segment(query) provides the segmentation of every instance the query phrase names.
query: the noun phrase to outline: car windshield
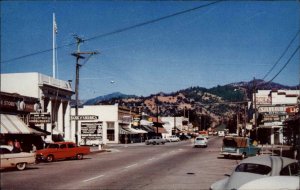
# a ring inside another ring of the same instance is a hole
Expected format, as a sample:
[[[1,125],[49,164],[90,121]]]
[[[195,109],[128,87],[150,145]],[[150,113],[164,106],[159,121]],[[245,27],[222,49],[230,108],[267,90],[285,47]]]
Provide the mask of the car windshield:
[[[245,163],[238,165],[235,170],[235,172],[245,172],[257,174],[266,175],[270,173],[271,171],[271,167],[264,165],[249,163]]]
[[[204,138],[196,138],[196,140],[204,140]]]

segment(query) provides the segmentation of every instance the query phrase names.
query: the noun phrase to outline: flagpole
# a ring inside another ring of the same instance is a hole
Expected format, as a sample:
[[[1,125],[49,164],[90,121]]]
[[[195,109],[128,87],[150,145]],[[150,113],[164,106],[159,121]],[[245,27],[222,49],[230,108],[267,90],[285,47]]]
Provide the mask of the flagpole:
[[[55,32],[56,34],[56,30],[55,26],[56,28],[55,13],[53,13],[53,31],[52,29],[53,35],[53,78],[57,78],[54,76],[56,75],[55,72],[56,70],[55,65],[56,67],[55,60],[55,41],[56,41],[55,37],[56,39]]]

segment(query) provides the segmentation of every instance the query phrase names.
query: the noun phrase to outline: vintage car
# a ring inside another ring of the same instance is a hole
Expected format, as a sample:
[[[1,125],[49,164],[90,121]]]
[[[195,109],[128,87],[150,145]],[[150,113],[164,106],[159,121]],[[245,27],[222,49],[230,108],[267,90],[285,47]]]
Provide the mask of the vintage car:
[[[241,188],[244,189],[253,185],[253,188],[248,189],[254,189],[254,183],[246,185],[248,183],[252,181],[264,178],[275,176],[295,176],[299,177],[299,165],[297,160],[284,157],[265,155],[250,157],[243,160],[237,165],[231,175],[226,174],[227,177],[212,184],[210,188],[212,190],[237,189]],[[271,177],[270,179],[266,179],[263,181],[272,181]],[[261,189],[267,189],[268,186],[264,186],[266,187]],[[263,183],[261,180],[261,184]]]
[[[153,145],[164,144],[166,143],[166,140],[158,136],[155,136],[145,141],[145,143],[146,145],[153,144]]]
[[[16,153],[13,152],[13,147],[8,145],[0,145],[0,158],[1,156],[0,167],[1,169],[10,168],[16,168],[19,170],[24,170],[28,164],[35,164],[36,158],[36,157],[35,153],[22,152]]]
[[[207,138],[202,136],[199,136],[195,138],[194,145],[195,148],[200,147],[207,147],[208,139]]]
[[[167,140],[165,141],[172,142],[179,142],[180,141],[179,137],[175,136],[177,135],[172,135],[170,136],[169,136],[165,138]]]
[[[48,162],[51,162],[55,160],[71,158],[75,158],[79,160],[83,159],[83,156],[88,154],[90,153],[90,149],[89,147],[77,146],[75,143],[71,142],[57,142],[53,143],[50,143],[45,149],[37,150],[36,154],[37,154],[37,161],[44,160]]]
[[[223,143],[220,154],[225,156],[223,157],[227,157],[234,156],[241,157],[243,160],[245,157],[259,155],[260,153],[260,148],[256,146],[255,146],[251,143],[251,139],[250,139],[246,137],[226,136],[225,136],[223,140]]]

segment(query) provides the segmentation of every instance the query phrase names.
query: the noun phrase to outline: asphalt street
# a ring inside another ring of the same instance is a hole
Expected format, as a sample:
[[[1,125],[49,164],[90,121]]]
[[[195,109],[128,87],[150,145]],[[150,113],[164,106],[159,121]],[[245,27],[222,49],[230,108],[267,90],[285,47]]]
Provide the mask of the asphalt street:
[[[209,189],[209,186],[215,181],[223,178],[225,174],[230,174],[234,166],[241,160],[227,159],[219,157],[219,153],[221,145],[221,138],[215,137],[210,137],[207,148],[193,148],[193,144],[191,140],[187,141],[168,143],[164,145],[147,145],[143,144],[117,145],[109,145],[107,148],[108,152],[94,153],[88,155],[82,160],[64,160],[51,163],[40,163],[36,165],[29,166],[25,171],[7,170],[1,171],[1,189],[101,189],[143,189],[147,190],[156,189],[172,190],[183,189]]]

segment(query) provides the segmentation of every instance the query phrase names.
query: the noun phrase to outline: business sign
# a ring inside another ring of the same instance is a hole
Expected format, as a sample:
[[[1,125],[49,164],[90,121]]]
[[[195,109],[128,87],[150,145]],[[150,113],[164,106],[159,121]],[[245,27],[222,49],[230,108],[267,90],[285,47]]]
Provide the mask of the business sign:
[[[271,98],[270,96],[264,95],[256,95],[256,105],[270,105],[272,103]]]
[[[103,123],[101,122],[82,122],[81,125],[81,144],[84,145],[98,145],[102,143],[103,141]]]
[[[290,106],[286,108],[286,112],[290,115],[294,115],[299,112],[299,107],[295,106]]]
[[[258,112],[261,113],[286,113],[286,106],[261,106],[258,108]]]
[[[83,115],[73,116],[72,114],[71,119],[72,120],[97,120],[98,118],[98,116],[94,115]]]
[[[29,118],[29,122],[32,123],[38,124],[51,123],[51,117],[50,113],[30,113]]]

